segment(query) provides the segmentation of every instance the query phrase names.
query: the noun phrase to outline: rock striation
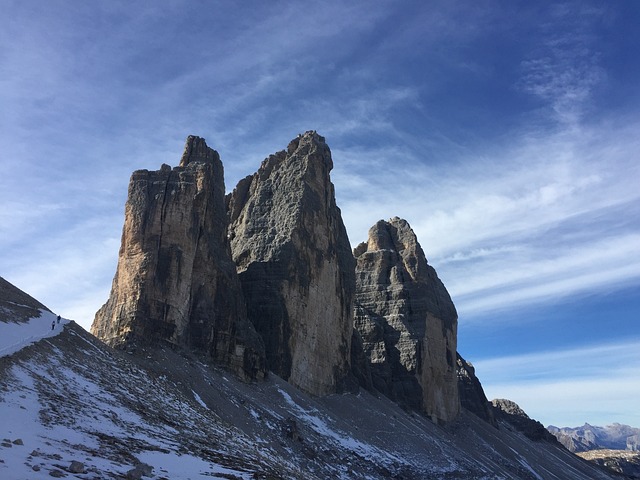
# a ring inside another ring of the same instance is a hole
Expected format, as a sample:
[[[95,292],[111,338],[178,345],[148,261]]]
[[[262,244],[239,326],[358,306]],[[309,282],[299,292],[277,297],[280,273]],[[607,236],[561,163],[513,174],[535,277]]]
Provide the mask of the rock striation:
[[[261,377],[264,373],[264,349],[261,340],[247,319],[245,305],[227,237],[228,220],[225,209],[223,167],[217,152],[207,146],[203,138],[189,136],[179,166],[172,168],[164,163],[159,171],[138,170],[133,173],[130,182],[117,269],[108,301],[96,314],[90,331],[109,345],[128,349],[140,344],[165,342],[206,352],[216,361],[228,366],[245,378]]]
[[[353,323],[353,305],[355,290],[355,263],[339,209],[336,205],[333,185],[329,177],[333,166],[330,150],[323,137],[312,130],[291,141],[287,148],[265,159],[256,173],[240,181],[227,200],[230,222],[229,237],[247,305],[248,317],[264,340],[268,368],[292,384],[309,393],[321,395],[343,391],[351,382],[350,357]]]
[[[425,412],[435,421],[449,421],[457,417],[460,407],[456,369],[457,314],[448,292],[427,260],[414,232],[406,221],[396,217],[388,221],[379,221],[369,231],[367,242],[361,244],[353,251],[357,261],[356,272],[356,296],[354,324],[363,341],[363,347],[370,363],[372,381],[375,388],[403,405]]]

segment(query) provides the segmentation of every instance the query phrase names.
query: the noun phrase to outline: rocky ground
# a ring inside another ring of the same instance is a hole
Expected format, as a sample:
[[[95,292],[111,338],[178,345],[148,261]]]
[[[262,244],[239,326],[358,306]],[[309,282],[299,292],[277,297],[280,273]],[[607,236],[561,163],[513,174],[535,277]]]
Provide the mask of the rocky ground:
[[[577,453],[577,455],[596,464],[607,468],[613,471],[618,472],[630,478],[635,478],[640,479],[640,452],[624,450],[600,449]]]
[[[0,478],[12,479],[60,477],[90,479],[150,478],[154,479],[207,478],[232,479],[381,479],[386,478],[433,479],[560,479],[611,478],[610,475],[565,450],[545,442],[533,442],[506,423],[496,428],[469,413],[463,413],[457,421],[442,427],[417,414],[404,411],[388,399],[365,393],[315,397],[302,393],[272,374],[264,381],[248,384],[188,353],[163,347],[131,354],[109,348],[73,323],[68,323],[60,335],[41,340],[0,359],[0,440]]]

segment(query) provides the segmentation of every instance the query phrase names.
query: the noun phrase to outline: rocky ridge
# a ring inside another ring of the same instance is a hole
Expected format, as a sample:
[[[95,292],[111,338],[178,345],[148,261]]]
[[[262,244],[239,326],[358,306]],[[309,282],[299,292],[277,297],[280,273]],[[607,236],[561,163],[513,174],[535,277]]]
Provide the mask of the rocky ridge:
[[[0,321],[24,322],[33,317],[39,316],[40,310],[50,311],[48,308],[32,297],[19,289],[2,277],[0,277]]]
[[[498,426],[494,412],[495,407],[487,399],[481,384],[475,373],[475,369],[471,363],[467,361],[458,354],[457,359],[458,392],[460,397],[461,407],[473,413],[491,425]]]
[[[638,440],[640,437],[640,428],[635,428],[630,426],[617,423],[603,427],[601,426],[594,426],[587,423],[580,427],[563,427],[549,426],[548,429],[566,448],[573,452],[580,452],[597,449],[640,451],[638,444]]]
[[[559,445],[556,438],[539,422],[531,418],[513,401],[506,399],[493,399],[491,402],[494,408],[494,415],[500,420],[515,427],[519,431],[532,440],[537,441],[543,440],[550,443]]]

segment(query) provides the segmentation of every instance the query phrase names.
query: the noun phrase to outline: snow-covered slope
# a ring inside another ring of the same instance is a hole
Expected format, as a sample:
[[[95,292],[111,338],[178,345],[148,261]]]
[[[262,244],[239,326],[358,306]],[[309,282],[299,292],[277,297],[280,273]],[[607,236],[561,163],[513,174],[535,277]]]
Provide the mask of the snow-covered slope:
[[[46,338],[0,359],[0,437],[5,439],[0,447],[0,479],[47,478],[52,474],[81,478],[121,478],[131,471],[132,478],[145,469],[133,470],[141,463],[153,468],[149,478],[297,478],[301,479],[350,478],[553,478],[563,479],[610,478],[563,449],[544,443],[533,443],[504,424],[499,431],[468,413],[448,428],[438,427],[422,417],[402,411],[393,403],[366,393],[313,398],[302,394],[274,376],[259,384],[246,384],[188,354],[160,349],[133,356],[108,349],[74,323],[68,323],[61,335]]]
[[[61,477],[89,479],[120,478],[179,479],[392,479],[608,479],[612,476],[561,448],[545,442],[533,442],[504,423],[498,430],[469,413],[463,413],[458,421],[443,427],[413,413],[404,411],[388,399],[365,393],[318,398],[305,395],[274,375],[258,383],[248,384],[186,352],[160,348],[130,354],[110,349],[74,323],[64,321],[51,332],[52,314],[45,312],[38,318],[18,324],[0,320],[0,336],[2,349],[13,352],[0,357],[0,479],[9,480]]]
[[[42,310],[39,317],[30,318],[25,321],[19,322],[10,321],[4,322],[0,326],[0,357],[9,355],[39,340],[57,335],[61,332],[64,325],[68,323],[68,319],[63,319],[57,320],[57,316],[50,312]]]

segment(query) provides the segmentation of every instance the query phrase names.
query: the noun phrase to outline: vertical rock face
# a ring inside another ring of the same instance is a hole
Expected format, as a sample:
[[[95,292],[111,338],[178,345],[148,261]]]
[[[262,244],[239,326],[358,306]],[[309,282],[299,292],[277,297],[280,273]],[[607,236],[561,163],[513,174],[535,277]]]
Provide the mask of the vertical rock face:
[[[497,426],[493,411],[492,405],[487,399],[481,384],[479,380],[475,374],[475,370],[472,364],[468,362],[458,354],[457,357],[457,365],[458,387],[461,404],[462,407],[470,411],[492,425]]]
[[[315,132],[307,132],[290,143],[287,149],[268,157],[255,174],[242,180],[227,199],[230,218],[230,235],[233,258],[236,262],[247,306],[249,319],[264,339],[268,368],[301,389],[319,396],[343,390],[350,371],[349,359],[353,324],[354,270],[355,264],[329,175],[333,165],[330,151],[323,138]]]
[[[359,245],[354,252],[357,260],[356,284],[355,326],[362,337],[365,351],[369,359],[374,387],[402,404],[424,411],[435,420],[448,421],[456,417],[460,409],[456,372],[457,313],[448,293],[433,268],[429,265],[414,233],[407,222],[396,217],[387,222],[380,221],[370,229],[368,241]]]
[[[228,223],[224,201],[223,167],[217,152],[208,147],[202,138],[189,136],[179,167],[164,165],[157,171],[140,170],[133,173],[130,182],[118,265],[109,300],[97,313],[91,331],[108,344],[119,347],[163,341],[208,352],[215,360],[229,366],[243,376],[251,378],[263,375],[264,352],[261,340],[246,318],[246,310],[226,234]]]

